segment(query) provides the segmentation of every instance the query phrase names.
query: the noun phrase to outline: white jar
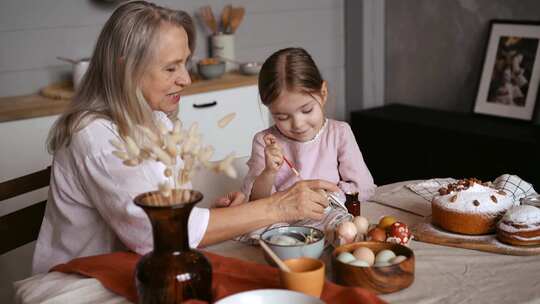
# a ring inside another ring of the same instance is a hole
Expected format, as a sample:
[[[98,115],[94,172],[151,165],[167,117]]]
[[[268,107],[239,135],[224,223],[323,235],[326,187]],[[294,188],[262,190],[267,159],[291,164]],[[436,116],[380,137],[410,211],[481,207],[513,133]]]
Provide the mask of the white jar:
[[[211,44],[211,53],[212,57],[219,57],[227,59],[234,61],[235,59],[235,47],[234,34],[228,34],[218,33],[218,34],[211,36],[210,42]],[[234,69],[234,64],[230,61],[226,61],[226,71],[230,71]]]

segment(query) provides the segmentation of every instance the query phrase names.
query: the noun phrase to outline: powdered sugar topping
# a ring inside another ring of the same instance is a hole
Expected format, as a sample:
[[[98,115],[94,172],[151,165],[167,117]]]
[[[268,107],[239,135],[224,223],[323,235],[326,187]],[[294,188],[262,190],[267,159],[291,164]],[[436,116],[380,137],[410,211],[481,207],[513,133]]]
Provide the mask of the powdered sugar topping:
[[[540,229],[540,208],[528,205],[521,205],[513,207],[507,211],[499,223],[499,229],[508,232],[513,233],[511,232],[526,231]],[[514,227],[516,226],[528,226],[526,227]]]
[[[476,183],[472,183],[472,185],[467,188],[449,192],[450,193],[434,197],[433,203],[445,209],[457,212],[477,214],[478,213],[498,213],[508,209],[514,205],[513,199],[503,191],[489,187]]]

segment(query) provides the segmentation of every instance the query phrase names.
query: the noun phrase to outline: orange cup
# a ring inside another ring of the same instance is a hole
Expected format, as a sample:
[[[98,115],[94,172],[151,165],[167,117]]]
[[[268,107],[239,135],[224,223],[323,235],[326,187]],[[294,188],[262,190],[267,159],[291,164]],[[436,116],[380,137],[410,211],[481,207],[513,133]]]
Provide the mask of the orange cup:
[[[282,286],[287,289],[304,293],[319,298],[322,292],[325,280],[325,264],[321,261],[317,259],[302,257],[304,258],[288,259],[283,261],[291,270],[291,272],[287,272],[280,270],[280,277]]]

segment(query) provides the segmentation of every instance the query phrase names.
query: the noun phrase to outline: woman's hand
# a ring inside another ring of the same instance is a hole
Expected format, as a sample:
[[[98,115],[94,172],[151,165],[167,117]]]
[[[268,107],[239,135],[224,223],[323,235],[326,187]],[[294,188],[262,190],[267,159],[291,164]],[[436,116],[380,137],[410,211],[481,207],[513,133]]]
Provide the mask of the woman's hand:
[[[218,198],[215,202],[214,206],[218,208],[235,206],[238,205],[245,203],[245,195],[241,192],[231,192],[226,195],[228,196]]]
[[[320,180],[305,180],[297,183],[287,190],[274,193],[270,198],[273,200],[275,208],[274,211],[278,221],[289,222],[308,218],[316,220],[321,220],[325,209],[329,203],[325,195],[321,194],[320,189],[332,192],[339,191],[339,188],[335,185],[329,182]]]
[[[281,146],[277,142],[276,138],[272,134],[268,134],[263,137],[265,144],[264,154],[265,152],[265,172],[275,174],[279,170],[283,164],[284,160]]]

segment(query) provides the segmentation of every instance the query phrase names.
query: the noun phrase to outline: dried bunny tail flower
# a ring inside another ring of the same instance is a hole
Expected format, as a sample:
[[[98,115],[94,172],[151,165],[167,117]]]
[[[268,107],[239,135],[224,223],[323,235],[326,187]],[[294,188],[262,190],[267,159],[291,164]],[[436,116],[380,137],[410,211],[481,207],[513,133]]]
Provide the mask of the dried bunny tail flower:
[[[190,202],[191,198],[191,191],[186,189],[183,189],[181,192],[182,198],[181,196],[181,201],[184,202]]]
[[[115,139],[111,139],[110,141],[109,139],[109,143],[114,146],[114,147],[120,151],[125,151],[126,149],[125,145],[121,142]]]
[[[156,155],[157,159],[167,166],[170,166],[174,164],[173,160],[164,150],[159,147],[154,145],[155,146],[151,146],[152,152]]]
[[[200,137],[198,135],[198,124],[199,123],[195,122],[190,126],[190,128],[188,132],[188,138],[196,137]]]
[[[142,148],[139,157],[140,158],[144,160],[149,159],[157,160],[157,157],[150,151],[145,148]]]
[[[182,124],[180,120],[179,119],[175,119],[173,123],[174,124],[172,132],[172,134],[179,134],[181,132],[182,128]]]
[[[175,133],[168,135],[170,140],[175,144],[177,145],[181,144],[184,138],[184,133],[180,132],[179,133]]]
[[[158,185],[159,192],[165,197],[169,197],[170,196],[172,192],[172,188],[168,182],[163,182]]]
[[[124,165],[133,167],[139,165],[141,162],[141,160],[137,158],[131,158],[133,159],[128,159],[123,161],[123,163]]]
[[[140,125],[137,125],[137,127],[143,134],[147,138],[154,144],[160,145],[160,139],[158,135],[157,135],[151,130],[148,127]]]
[[[228,176],[233,179],[237,178],[237,173],[233,165],[232,166],[232,162],[234,159],[234,153],[230,153],[226,158],[219,162],[215,168],[216,172],[223,172]]]
[[[183,185],[187,184],[191,181],[190,170],[182,169],[179,172],[177,180],[177,182],[180,186]]]
[[[140,149],[136,143],[130,136],[126,136],[124,139],[124,140],[126,144],[126,149],[129,156],[130,154],[130,158],[134,158],[139,156],[140,152]]]
[[[166,177],[170,177],[173,175],[173,171],[172,168],[168,167],[164,170],[164,176]]]
[[[223,128],[225,127],[235,118],[236,114],[237,113],[233,112],[226,115],[218,121],[218,127]]]
[[[171,138],[171,135],[167,135],[169,134],[163,136],[164,142],[165,150],[169,155],[171,158],[175,159],[179,151],[173,138]]]
[[[122,160],[127,161],[125,160],[130,160],[130,157],[127,152],[122,151],[118,151],[114,150],[116,151],[112,151],[112,154],[116,156]]]
[[[200,139],[196,137],[192,136],[190,136],[184,142],[181,148],[181,154],[188,154],[193,153],[193,152],[199,144],[200,143]]]
[[[214,152],[214,150],[212,146],[208,146],[201,148],[198,154],[197,153],[197,158],[205,167],[210,168],[210,159],[212,156]]]
[[[184,164],[183,163],[184,170],[192,171],[194,169],[196,160],[193,154],[188,154],[184,156],[183,160]]]
[[[167,128],[161,121],[157,121],[156,124],[160,133],[162,134],[160,135],[165,135],[169,132]]]

